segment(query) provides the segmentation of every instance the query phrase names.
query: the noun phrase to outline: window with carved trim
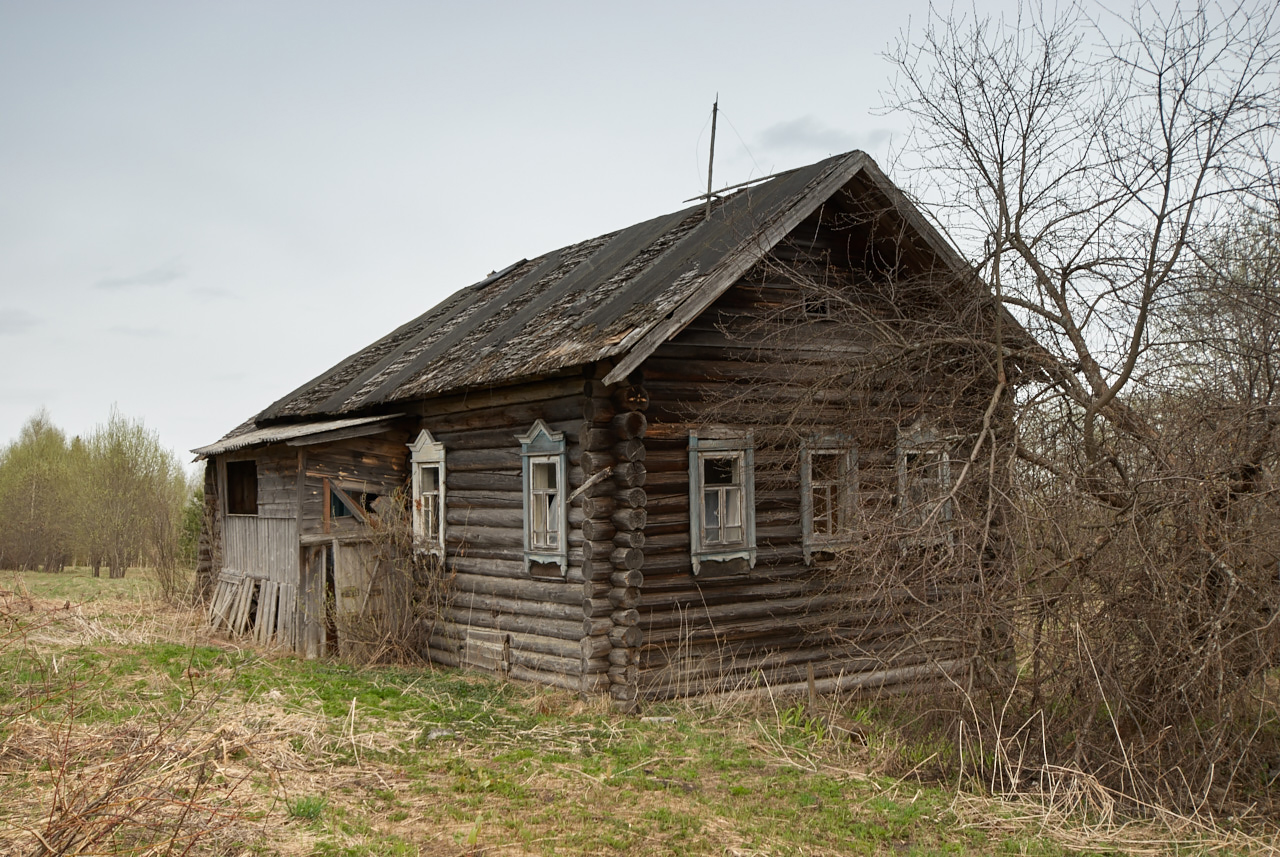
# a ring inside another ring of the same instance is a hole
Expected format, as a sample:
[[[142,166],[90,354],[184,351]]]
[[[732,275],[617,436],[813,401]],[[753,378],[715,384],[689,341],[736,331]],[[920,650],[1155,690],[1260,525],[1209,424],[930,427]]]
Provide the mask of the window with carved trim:
[[[445,452],[443,444],[435,441],[429,431],[422,430],[415,441],[408,445],[410,449],[412,505],[411,511],[415,545],[419,549],[438,556],[444,556],[445,516]]]
[[[848,545],[856,530],[858,492],[857,455],[851,441],[837,436],[825,436],[805,442],[801,449],[802,530],[806,562],[811,562],[815,553],[829,551]]]
[[[950,544],[954,505],[952,490],[949,441],[932,428],[918,423],[900,432],[897,458],[898,484],[897,500],[900,524],[909,540],[921,544]]]
[[[689,442],[690,528],[691,554],[694,573],[699,573],[706,561],[722,562],[735,559],[745,559],[749,566],[754,566],[756,555],[754,511],[754,453],[750,435],[702,430],[703,433],[691,432]]]
[[[566,445],[563,432],[551,431],[542,420],[537,420],[528,433],[516,436],[521,444],[524,522],[524,557],[526,570],[533,574],[544,574],[557,569],[561,577],[567,574],[567,555]]]

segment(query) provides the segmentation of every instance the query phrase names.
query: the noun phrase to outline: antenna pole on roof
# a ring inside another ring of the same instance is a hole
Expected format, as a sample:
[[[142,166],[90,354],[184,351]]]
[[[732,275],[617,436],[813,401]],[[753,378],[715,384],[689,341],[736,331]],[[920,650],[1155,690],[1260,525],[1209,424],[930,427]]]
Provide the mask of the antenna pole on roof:
[[[708,176],[706,210],[705,219],[709,220],[711,215],[712,193],[713,186],[712,182],[714,158],[714,152],[716,128],[716,123],[718,111],[718,92],[713,105],[713,111],[710,144],[710,150],[708,168]]]

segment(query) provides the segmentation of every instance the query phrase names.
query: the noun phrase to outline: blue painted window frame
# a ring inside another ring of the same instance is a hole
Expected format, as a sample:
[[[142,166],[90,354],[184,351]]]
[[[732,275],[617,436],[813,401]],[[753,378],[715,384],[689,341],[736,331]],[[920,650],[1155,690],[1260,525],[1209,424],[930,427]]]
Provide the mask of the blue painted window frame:
[[[944,437],[933,427],[921,421],[905,429],[900,429],[897,454],[898,509],[907,544],[930,546],[954,544],[953,524],[956,503],[951,496],[952,482],[950,449],[953,438]],[[914,466],[914,460],[921,457],[931,459],[927,463],[933,475],[924,475],[924,467]],[[910,498],[913,493],[923,496],[921,503],[912,503]]]
[[[521,445],[523,513],[524,570],[528,574],[533,563],[559,566],[562,576],[567,576],[568,565],[567,488],[567,459],[564,432],[553,431],[539,418],[527,433],[515,436]],[[548,517],[554,513],[556,520],[556,545],[536,545],[533,531],[535,518],[534,503],[548,503]],[[534,466],[550,465],[555,478],[554,497],[549,501],[540,498],[547,497],[549,492],[534,487]]]
[[[855,525],[859,493],[857,449],[852,440],[844,435],[825,435],[801,441],[801,504],[802,538],[806,564],[812,564],[814,552],[834,550],[847,547],[853,542],[856,532]],[[827,507],[841,523],[834,533],[817,532],[814,502],[815,486],[813,460],[815,455],[840,456],[838,478],[834,480],[818,480],[820,486],[828,488]]]
[[[720,562],[736,559],[746,559],[749,567],[754,568],[757,556],[755,524],[754,475],[754,445],[752,434],[703,429],[689,431],[689,503],[690,551],[694,575],[700,574],[702,563],[711,561]],[[737,488],[736,501],[744,537],[740,541],[708,543],[707,536],[704,474],[706,461],[726,459],[737,463],[740,483],[730,483],[727,488]]]
[[[408,444],[411,454],[412,491],[411,508],[415,548],[435,556],[443,557],[445,549],[446,511],[446,457],[444,445],[436,441],[428,430],[423,429],[413,443]],[[436,490],[432,492],[436,509],[436,533],[429,533],[423,499],[423,470],[436,470]]]

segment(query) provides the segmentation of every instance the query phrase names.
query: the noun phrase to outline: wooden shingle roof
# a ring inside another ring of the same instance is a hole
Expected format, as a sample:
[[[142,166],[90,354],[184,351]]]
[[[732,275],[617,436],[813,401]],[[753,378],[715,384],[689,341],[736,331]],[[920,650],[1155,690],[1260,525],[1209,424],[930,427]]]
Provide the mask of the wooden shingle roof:
[[[397,409],[398,403],[472,389],[514,383],[607,358],[616,363],[606,382],[621,380],[667,339],[675,335],[793,229],[857,175],[880,192],[909,220],[934,254],[949,264],[961,264],[951,249],[901,195],[866,154],[856,150],[778,175],[715,201],[709,220],[700,204],[514,264],[464,289],[278,400],[235,433],[254,426],[381,413]]]

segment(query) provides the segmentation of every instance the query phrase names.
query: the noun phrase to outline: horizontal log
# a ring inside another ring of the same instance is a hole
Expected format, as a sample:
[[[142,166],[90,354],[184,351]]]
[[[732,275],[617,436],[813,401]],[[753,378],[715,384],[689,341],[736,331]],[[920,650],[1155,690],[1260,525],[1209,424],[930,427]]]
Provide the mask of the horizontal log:
[[[570,604],[581,603],[582,588],[566,585],[562,582],[550,582],[535,580],[523,577],[510,578],[457,573],[452,582],[452,587],[455,591],[467,592],[512,598],[522,600],[532,600]]]
[[[458,653],[432,647],[428,647],[427,652],[427,658],[429,662],[453,668],[461,668],[461,658]]]
[[[614,569],[611,556],[594,559],[583,559],[581,565],[581,571],[585,580],[595,582],[608,580]]]
[[[513,509],[518,511],[523,508],[523,496],[519,490],[506,492],[479,490],[449,490],[447,497],[447,503],[451,511],[455,506],[479,508],[502,509]]]
[[[616,508],[616,503],[612,497],[601,496],[584,498],[581,502],[581,509],[586,519],[598,520],[610,518]]]
[[[624,462],[613,465],[612,474],[612,479],[615,485],[621,488],[639,488],[645,486],[647,479],[647,469],[644,462]]]
[[[532,408],[545,409],[548,403],[561,399],[568,401],[580,400],[583,390],[581,377],[567,375],[563,377],[537,381],[527,381],[519,384],[485,390],[470,390],[464,394],[427,399],[420,403],[419,410],[423,416],[439,421],[452,414],[463,414],[481,410],[503,408],[515,405],[526,404]]]
[[[461,626],[503,631],[509,631],[574,641],[580,640],[582,636],[582,620],[570,621],[520,614],[493,613],[482,610],[470,610],[453,605],[447,605],[441,609],[441,617]]]
[[[465,526],[450,527],[449,537],[464,545],[472,545],[490,547],[511,547],[523,549],[524,543],[524,534],[521,528],[506,528],[477,526],[469,524]],[[612,541],[608,543],[612,548]]]
[[[446,468],[448,472],[505,470],[519,470],[521,466],[519,445],[514,440],[499,450],[490,448],[451,450],[446,451]]]
[[[636,548],[618,547],[611,550],[611,557],[613,568],[621,570],[635,570],[643,567],[645,560],[645,554],[643,550]],[[613,542],[607,543],[612,546]]]
[[[584,423],[585,428],[580,427],[577,433],[579,446],[583,451],[606,452],[612,450],[616,440],[610,429],[596,427],[590,423]]]
[[[584,472],[593,474],[613,466],[615,462],[611,451],[599,452],[585,451],[581,453],[580,465]]]
[[[579,669],[580,674],[584,675],[600,673],[607,673],[612,665],[608,659],[607,655],[590,658],[583,658],[580,660]]]
[[[640,650],[635,648],[611,648],[607,656],[608,661],[614,665],[620,665],[639,664]]]
[[[637,609],[630,608],[616,610],[611,614],[611,618],[615,626],[626,626],[639,624],[640,619],[640,615]]]
[[[612,453],[615,459],[620,462],[642,462],[646,460],[647,452],[645,443],[639,439],[630,439],[616,443],[612,448]]]
[[[580,640],[581,658],[588,659],[607,657],[613,650],[613,645],[606,635],[585,636]]]
[[[645,580],[645,576],[640,570],[618,570],[609,575],[610,582],[616,587],[643,587]]]
[[[612,536],[613,543],[618,547],[643,549],[646,542],[646,536],[644,531],[619,532],[615,532]]]
[[[581,623],[581,636],[588,637],[611,633],[614,627],[612,620],[608,615],[601,617],[591,617],[583,619]]]
[[[447,565],[458,574],[470,574],[504,578],[525,578],[525,574],[522,559],[506,558],[482,558],[469,554],[448,557]]]
[[[625,665],[610,665],[606,671],[611,681],[616,684],[626,684],[635,685],[639,670],[635,664],[627,664]]]
[[[582,597],[587,598],[607,597],[612,588],[611,581],[603,580],[585,580],[581,585]]]
[[[609,691],[612,685],[607,672],[595,673],[584,674],[581,678],[580,692],[584,694],[603,694]]]
[[[594,560],[607,558],[611,560],[615,547],[612,540],[602,541],[584,541],[582,547],[583,554],[584,558]]]
[[[851,674],[843,674],[815,681],[813,690],[821,694],[840,693],[899,687],[904,691],[917,689],[923,684],[951,685],[971,667],[969,659],[951,659]],[[802,681],[772,684],[765,687],[743,688],[721,688],[719,692],[731,692],[736,698],[791,696],[809,694],[810,688],[807,678]],[[663,699],[678,696],[702,694],[713,691],[715,684],[707,681],[682,689],[662,687],[645,689],[644,699]]]
[[[483,611],[514,616],[535,617],[569,621],[580,620],[583,615],[581,599],[572,604],[567,604],[549,601],[521,599],[476,592],[456,591],[450,600],[450,606],[456,610]],[[609,600],[603,599],[607,605]]]
[[[622,506],[639,509],[645,507],[647,503],[647,495],[644,489],[640,488],[629,488],[625,489],[619,488],[613,493],[613,497],[618,506]]]
[[[607,516],[603,519],[588,518],[583,521],[581,528],[584,539],[591,541],[602,541],[616,538],[616,529],[612,522],[608,520]],[[609,513],[612,514],[612,508]]]
[[[581,677],[577,675],[568,675],[558,672],[550,672],[531,668],[521,664],[514,664],[507,675],[512,679],[557,687],[576,692],[581,689]]]
[[[523,516],[520,508],[501,509],[481,508],[456,504],[449,498],[446,522],[450,528],[459,526],[490,527],[513,529],[520,533],[523,526]]]
[[[608,633],[609,638],[615,647],[631,648],[640,646],[644,639],[644,633],[638,625],[612,625]]]
[[[597,424],[607,424],[617,412],[617,408],[610,398],[602,397],[585,397],[582,406],[583,420]]]
[[[512,646],[509,651],[509,661],[513,669],[516,665],[543,672],[560,672],[567,676],[581,676],[582,661],[580,657],[563,657],[537,652],[523,651]]]
[[[569,640],[536,634],[518,633],[511,632],[507,634],[511,648],[524,651],[543,653],[565,658],[580,658],[580,641]]]
[[[584,617],[592,618],[605,616],[609,616],[616,607],[608,597],[603,598],[585,598],[580,601],[582,613]]]
[[[491,471],[475,472],[454,471],[446,469],[446,488],[448,492],[463,491],[498,491],[512,493],[519,496],[522,489],[522,478],[519,469],[507,472],[495,472]]]
[[[617,529],[624,531],[644,530],[647,520],[647,515],[644,508],[632,508],[630,509],[617,509],[610,517]]]
[[[613,588],[607,594],[606,599],[616,608],[636,608],[641,602],[641,590],[635,587],[626,587],[624,588]]]
[[[611,698],[621,701],[631,701],[636,699],[638,694],[637,688],[635,684],[619,684],[615,683],[610,686],[609,691]]]
[[[637,411],[621,412],[611,420],[612,429],[616,437],[622,440],[634,438],[644,438],[649,423],[644,414]]]

